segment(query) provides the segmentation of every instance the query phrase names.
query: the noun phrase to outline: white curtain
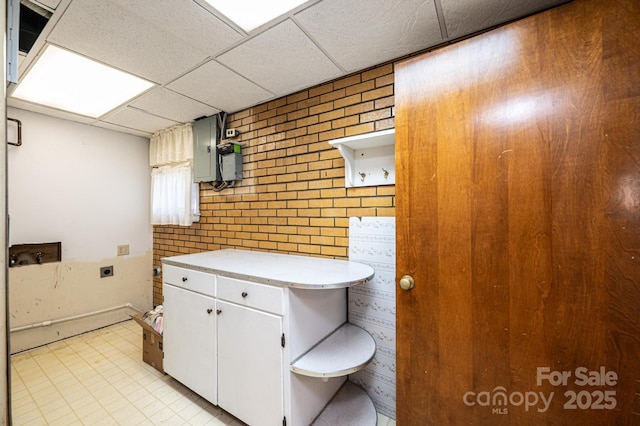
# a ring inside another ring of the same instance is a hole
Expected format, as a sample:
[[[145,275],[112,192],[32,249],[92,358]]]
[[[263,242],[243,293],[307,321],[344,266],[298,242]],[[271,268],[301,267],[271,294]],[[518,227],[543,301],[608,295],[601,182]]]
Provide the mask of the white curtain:
[[[189,162],[153,168],[151,175],[151,183],[152,225],[172,225],[190,226],[195,219],[199,219],[199,192],[198,185],[193,182],[193,172]]]
[[[188,122],[187,124],[174,126],[164,130],[157,132],[151,137],[150,144],[150,166],[154,167],[174,163],[178,163],[193,160],[193,138],[192,125]]]
[[[150,165],[154,167],[151,174],[151,224],[156,225],[173,225],[190,226],[192,222],[199,220],[199,185],[193,182],[193,144],[191,124],[177,126],[158,132],[152,136],[150,143]]]

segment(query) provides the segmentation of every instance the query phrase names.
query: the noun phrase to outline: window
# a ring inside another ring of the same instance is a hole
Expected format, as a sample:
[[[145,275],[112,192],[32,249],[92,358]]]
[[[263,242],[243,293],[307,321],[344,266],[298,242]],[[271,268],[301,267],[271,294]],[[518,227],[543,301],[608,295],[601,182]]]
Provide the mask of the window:
[[[193,137],[191,124],[187,124],[173,127],[153,135],[150,142],[150,165],[154,167],[151,173],[151,224],[156,225],[174,225],[189,226],[195,221],[199,221],[199,187],[193,178]]]

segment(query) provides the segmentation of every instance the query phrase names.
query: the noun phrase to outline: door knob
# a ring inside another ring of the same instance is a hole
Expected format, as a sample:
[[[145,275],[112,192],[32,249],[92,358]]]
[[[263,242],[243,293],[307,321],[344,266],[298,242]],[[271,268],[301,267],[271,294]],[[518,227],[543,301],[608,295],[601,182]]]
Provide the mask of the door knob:
[[[242,292],[241,295],[244,299],[245,298],[248,296],[248,293],[246,292]]]
[[[405,275],[400,279],[399,283],[401,288],[406,291],[410,290],[415,286],[415,282],[413,278],[409,275]]]
[[[210,308],[206,310],[208,314],[211,314],[212,313],[212,309]]]
[[[220,315],[222,311],[221,309],[217,309],[216,312],[217,315]]]

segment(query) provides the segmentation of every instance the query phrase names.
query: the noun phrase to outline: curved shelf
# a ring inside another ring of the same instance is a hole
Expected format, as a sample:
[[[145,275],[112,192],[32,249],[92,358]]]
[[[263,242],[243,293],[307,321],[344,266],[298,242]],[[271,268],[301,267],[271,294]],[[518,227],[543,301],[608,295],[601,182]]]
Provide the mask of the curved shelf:
[[[374,426],[377,422],[377,413],[372,401],[363,389],[347,380],[329,403],[312,424],[312,426],[333,426],[337,425],[368,426]]]
[[[371,335],[361,328],[349,323],[345,323],[305,354],[292,363],[290,367],[291,371],[297,374],[314,377],[321,377],[325,378],[346,376],[362,369],[370,362],[376,351],[375,341]]]

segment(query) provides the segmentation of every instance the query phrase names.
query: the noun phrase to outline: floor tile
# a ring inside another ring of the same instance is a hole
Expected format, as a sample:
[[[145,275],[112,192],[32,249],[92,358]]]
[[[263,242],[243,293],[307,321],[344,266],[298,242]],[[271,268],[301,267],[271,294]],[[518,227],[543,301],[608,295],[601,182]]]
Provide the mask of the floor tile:
[[[11,356],[11,384],[13,424],[17,426],[38,425],[87,425],[108,426],[173,425],[244,426],[242,422],[202,398],[170,376],[164,375],[141,360],[142,331],[138,324],[130,320]],[[378,418],[378,426],[395,426],[396,422],[380,414]]]

